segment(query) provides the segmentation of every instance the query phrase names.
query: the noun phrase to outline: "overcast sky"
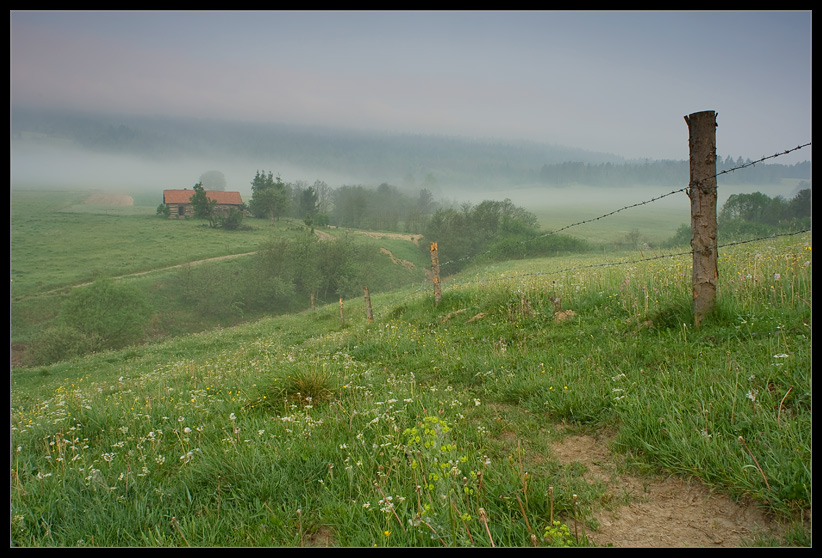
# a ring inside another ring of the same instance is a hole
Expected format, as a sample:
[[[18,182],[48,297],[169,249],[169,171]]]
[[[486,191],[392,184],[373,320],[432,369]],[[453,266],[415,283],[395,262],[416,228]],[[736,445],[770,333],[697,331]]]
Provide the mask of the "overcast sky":
[[[627,158],[688,159],[688,131],[682,116],[704,110],[718,111],[717,150],[720,155],[755,159],[811,142],[811,12],[679,12],[431,11],[89,12],[11,11],[11,104],[14,105],[352,127],[393,132],[414,132],[488,138],[536,140],[616,154]],[[772,162],[789,163],[811,159],[809,147]]]

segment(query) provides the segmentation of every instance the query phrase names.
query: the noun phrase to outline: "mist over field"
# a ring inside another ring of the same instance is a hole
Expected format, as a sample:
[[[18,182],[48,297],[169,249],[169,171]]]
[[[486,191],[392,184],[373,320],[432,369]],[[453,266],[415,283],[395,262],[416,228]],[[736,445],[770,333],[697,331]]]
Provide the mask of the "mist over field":
[[[528,547],[811,546],[812,451],[811,11],[92,10],[11,10],[10,15],[10,445],[10,544],[17,547]],[[704,210],[692,218],[690,196],[709,172],[690,173],[690,115],[716,116],[717,228]],[[163,190],[189,190],[164,199]]]
[[[246,192],[257,169],[278,173],[285,182],[320,180],[333,187],[356,184],[375,186],[384,182],[412,191],[424,187],[439,195],[449,195],[457,191],[490,191],[536,183],[541,166],[570,160],[598,164],[623,162],[621,157],[553,144],[495,139],[479,139],[460,136],[366,132],[352,129],[222,121],[174,117],[161,119],[118,114],[99,114],[71,111],[45,111],[18,109],[12,113],[12,180],[15,185],[61,185],[115,188],[171,188],[192,186],[205,170],[219,170],[225,175],[228,189]]]
[[[256,170],[272,171],[287,182],[320,180],[331,186],[389,184],[412,191],[423,187],[442,197],[530,188],[595,184],[589,176],[551,167],[565,163],[593,165],[678,161],[677,177],[650,186],[685,185],[689,135],[682,116],[707,109],[718,112],[717,151],[722,158],[754,159],[810,142],[810,11],[761,12],[345,11],[205,11],[12,11],[11,16],[11,186],[25,185],[157,190],[192,186],[205,171],[221,170],[229,187],[247,195]],[[788,166],[811,160],[810,146],[772,162]],[[638,183],[625,174],[609,187],[631,187]],[[758,178],[749,182],[772,184],[779,181]]]
[[[179,188],[191,188],[207,170],[218,170],[226,176],[226,189],[251,195],[250,185],[256,171],[264,169],[280,174],[286,181],[305,180],[322,180],[330,184],[358,183],[358,178],[321,169],[317,171],[303,168],[296,164],[268,156],[254,156],[253,152],[246,154],[215,142],[204,142],[199,134],[188,134],[183,126],[172,137],[190,138],[198,146],[162,146],[154,149],[155,137],[145,140],[149,147],[132,147],[120,145],[116,139],[98,139],[95,146],[82,145],[87,142],[69,139],[70,133],[49,134],[33,133],[22,124],[11,146],[11,171],[12,187],[85,188],[143,192]],[[112,117],[109,124],[100,125],[103,134],[108,127],[122,126],[122,118]]]
[[[658,180],[652,174],[634,182],[622,176],[587,184],[584,178],[569,178],[560,183],[546,176],[546,169],[572,164],[592,168],[605,166],[613,172],[627,168],[644,168],[650,161],[632,161],[613,155],[553,144],[436,135],[373,133],[352,130],[189,119],[164,119],[54,111],[15,111],[12,116],[11,189],[30,188],[88,189],[127,193],[156,193],[159,199],[162,189],[191,188],[206,171],[215,170],[224,174],[227,190],[239,191],[247,201],[251,196],[251,182],[257,170],[271,171],[288,183],[321,181],[333,188],[354,184],[374,188],[385,182],[413,195],[424,187],[439,199],[456,204],[508,199],[527,208],[572,208],[584,204],[615,208],[649,199],[688,185],[687,152],[677,161],[652,162],[660,166]],[[760,165],[720,180],[719,204],[733,194],[760,191],[770,196],[791,197],[796,189],[781,183],[783,178],[810,179],[809,163],[789,165]],[[687,204],[680,195],[657,202],[657,208],[680,209]],[[763,169],[778,169],[763,177]],[[675,164],[674,172],[661,171]]]

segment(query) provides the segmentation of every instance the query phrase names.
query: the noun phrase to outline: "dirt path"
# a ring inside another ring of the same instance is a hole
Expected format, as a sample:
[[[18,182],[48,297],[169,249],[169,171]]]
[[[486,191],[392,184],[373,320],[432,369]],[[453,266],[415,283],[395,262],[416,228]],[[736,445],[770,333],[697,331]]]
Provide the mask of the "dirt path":
[[[113,279],[118,279],[134,277],[145,275],[156,272],[163,271],[213,262],[248,256],[255,254],[257,252],[245,252],[247,253],[234,254],[198,260],[139,272],[131,273],[113,277]],[[391,238],[404,239],[418,245],[421,235],[394,233],[380,233],[365,231],[354,231],[354,232],[375,238]],[[91,281],[54,289],[34,295],[30,295],[23,298],[30,298],[59,293],[68,289],[90,285]],[[402,265],[406,267],[410,266],[413,267],[413,263],[395,258],[391,252],[381,247],[381,251],[389,255],[394,263]],[[321,241],[333,240],[334,236],[326,232],[315,229],[315,233]]]
[[[257,252],[249,252],[245,253],[228,255],[204,259],[159,268],[112,277],[112,279],[120,279],[140,276],[162,271],[180,268],[187,266],[193,266],[205,263],[231,259],[252,255]],[[39,297],[40,296],[56,294],[67,290],[92,284],[92,281],[85,282],[66,286],[23,297],[22,299]]]
[[[723,495],[713,493],[698,481],[688,482],[678,478],[640,478],[618,472],[618,465],[608,446],[612,436],[606,433],[598,436],[570,435],[553,447],[555,455],[564,464],[579,462],[585,469],[584,478],[588,483],[603,482],[608,488],[609,501],[593,514],[598,528],[586,532],[588,539],[598,547],[738,547],[753,542],[759,534],[777,534],[781,532],[780,526],[753,506],[735,502]]]
[[[418,234],[392,233],[379,232],[361,231],[355,231],[358,233],[378,239],[384,238],[388,238],[404,240],[408,240],[418,246],[421,239],[422,239],[422,235]]]

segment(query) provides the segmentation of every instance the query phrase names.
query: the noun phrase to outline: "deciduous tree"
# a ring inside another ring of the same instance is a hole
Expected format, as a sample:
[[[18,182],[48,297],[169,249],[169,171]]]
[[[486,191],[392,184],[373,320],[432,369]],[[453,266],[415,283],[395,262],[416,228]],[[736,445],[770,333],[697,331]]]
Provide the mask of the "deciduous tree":
[[[277,220],[284,214],[288,208],[290,198],[287,184],[282,181],[279,175],[275,178],[270,171],[266,176],[265,171],[258,171],[252,183],[252,196],[249,206],[251,213],[258,218],[267,218],[272,221]]]
[[[218,225],[218,220],[216,214],[216,200],[208,198],[207,194],[201,182],[194,186],[194,193],[190,198],[194,211],[195,218],[208,219],[210,228],[216,228]]]

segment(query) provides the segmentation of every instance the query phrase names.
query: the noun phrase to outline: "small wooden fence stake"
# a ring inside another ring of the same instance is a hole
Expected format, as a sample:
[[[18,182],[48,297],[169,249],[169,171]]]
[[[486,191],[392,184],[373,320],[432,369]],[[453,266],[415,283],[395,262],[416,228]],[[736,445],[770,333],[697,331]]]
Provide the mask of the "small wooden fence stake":
[[[440,281],[440,274],[438,256],[438,251],[437,242],[432,242],[430,246],[432,265],[435,300],[437,306],[440,302],[442,297]]]
[[[344,326],[344,317],[343,304],[343,300],[341,297],[339,300],[340,317],[341,325]]]
[[[364,295],[366,310],[366,316],[369,323],[373,323],[373,315],[370,296],[368,287],[364,285]]]

